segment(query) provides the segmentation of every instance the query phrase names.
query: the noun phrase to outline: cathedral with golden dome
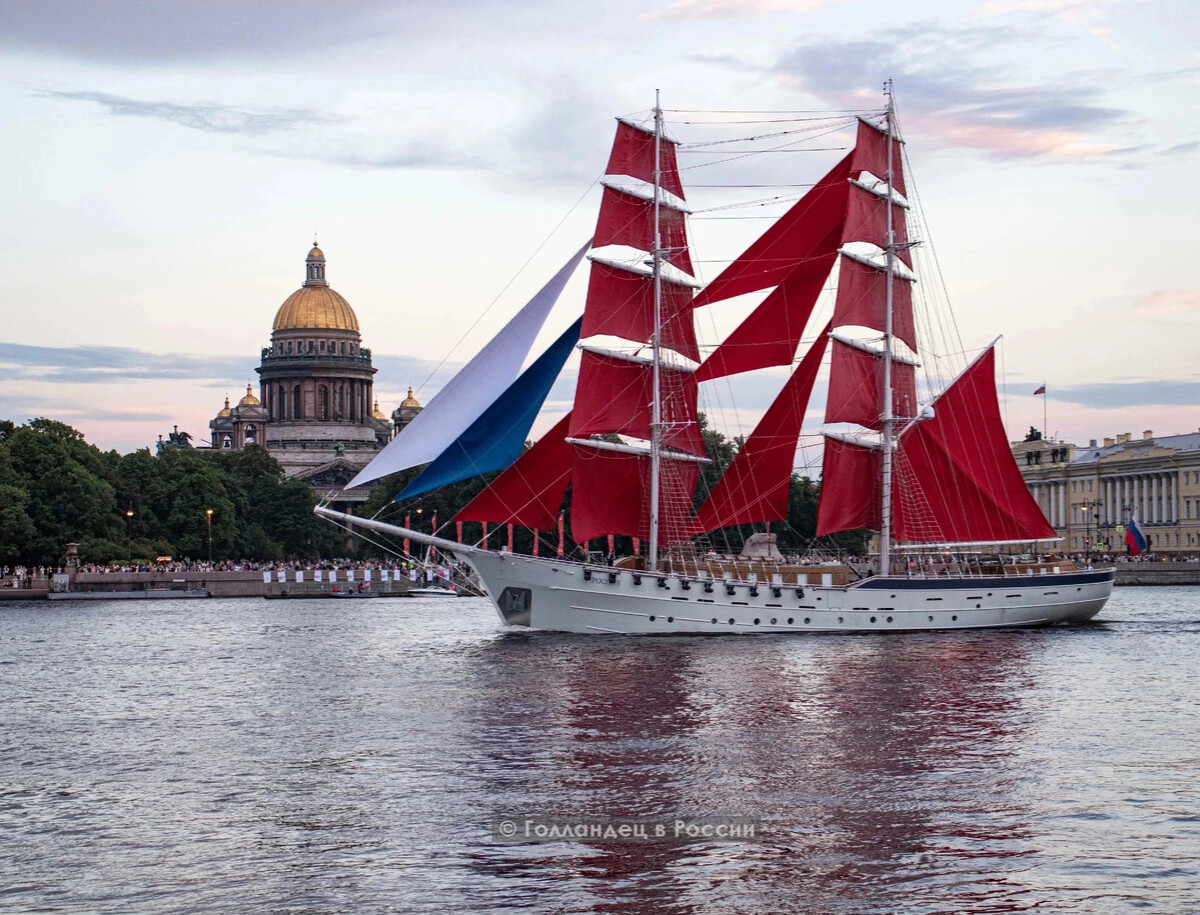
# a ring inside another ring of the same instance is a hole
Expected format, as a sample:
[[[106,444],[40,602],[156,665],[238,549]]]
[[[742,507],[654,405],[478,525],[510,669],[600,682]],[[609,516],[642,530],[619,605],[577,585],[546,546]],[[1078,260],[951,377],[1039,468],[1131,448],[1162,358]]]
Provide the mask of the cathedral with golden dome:
[[[374,392],[374,373],[370,349],[363,347],[357,316],[346,299],[328,285],[325,254],[315,243],[305,259],[305,283],[282,303],[275,314],[269,346],[262,348],[257,398],[248,384],[246,394],[233,408],[226,397],[225,406],[210,423],[212,449],[238,449],[253,443],[264,445],[288,475],[323,490],[340,489],[382,449],[388,441],[422,410],[410,387],[408,396],[389,418],[381,413]]]

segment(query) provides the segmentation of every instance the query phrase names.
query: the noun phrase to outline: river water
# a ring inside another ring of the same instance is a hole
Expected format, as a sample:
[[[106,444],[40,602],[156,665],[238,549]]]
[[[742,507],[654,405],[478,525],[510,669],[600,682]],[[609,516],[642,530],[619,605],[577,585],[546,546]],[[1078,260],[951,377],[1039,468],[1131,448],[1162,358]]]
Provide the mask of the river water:
[[[483,600],[209,601],[0,604],[0,910],[27,912],[406,912],[799,913],[1200,911],[1200,588],[1119,588],[1097,624],[1073,629],[903,635],[670,638],[587,637],[506,631]],[[753,842],[503,844],[489,830],[499,816],[752,817],[760,822]]]

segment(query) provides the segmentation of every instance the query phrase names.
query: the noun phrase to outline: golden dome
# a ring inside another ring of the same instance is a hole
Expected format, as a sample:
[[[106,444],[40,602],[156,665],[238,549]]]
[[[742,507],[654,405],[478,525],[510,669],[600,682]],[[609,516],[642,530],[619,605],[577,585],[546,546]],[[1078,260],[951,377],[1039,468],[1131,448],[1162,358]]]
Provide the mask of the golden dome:
[[[289,296],[280,307],[274,319],[273,330],[310,329],[360,331],[356,315],[345,298],[327,286],[306,285]]]
[[[218,414],[218,418],[227,418],[231,416],[230,399],[226,395],[224,407]]]
[[[253,395],[251,385],[248,383],[246,394],[239,402],[239,406],[261,406],[261,403],[258,398]]]
[[[411,386],[408,389],[408,393],[406,399],[401,403],[400,407],[403,409],[412,408],[421,409],[421,405],[417,399],[413,395],[413,390]]]
[[[307,258],[312,259],[321,258],[319,259],[324,259],[324,255],[320,248],[315,245],[310,251],[307,256]]]
[[[377,399],[374,403],[374,408],[372,414],[373,419],[387,422],[387,417],[382,414],[379,408],[379,403]]]

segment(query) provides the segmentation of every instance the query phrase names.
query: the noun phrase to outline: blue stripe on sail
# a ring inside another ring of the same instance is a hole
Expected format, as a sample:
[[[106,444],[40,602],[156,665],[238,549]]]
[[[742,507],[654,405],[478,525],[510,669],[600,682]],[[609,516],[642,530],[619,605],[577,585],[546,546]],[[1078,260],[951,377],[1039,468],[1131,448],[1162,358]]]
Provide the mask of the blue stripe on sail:
[[[509,466],[519,457],[531,427],[562,367],[578,340],[582,321],[581,317],[570,327],[498,397],[468,429],[429,464],[393,501],[415,496],[477,475]]]

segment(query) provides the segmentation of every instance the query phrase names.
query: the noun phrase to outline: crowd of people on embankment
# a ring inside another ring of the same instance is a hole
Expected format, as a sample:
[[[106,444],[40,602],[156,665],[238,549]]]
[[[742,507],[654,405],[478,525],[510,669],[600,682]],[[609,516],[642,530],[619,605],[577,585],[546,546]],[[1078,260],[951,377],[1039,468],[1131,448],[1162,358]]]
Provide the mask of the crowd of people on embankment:
[[[306,561],[217,561],[193,560],[147,563],[82,564],[75,569],[76,573],[106,574],[129,573],[157,573],[166,574],[251,571],[266,572],[278,572],[348,570],[388,570],[390,576],[400,572],[414,581],[421,571],[460,571],[455,563],[431,566],[415,560],[358,560],[343,558],[337,559]],[[0,588],[32,588],[35,581],[50,579],[54,574],[69,571],[64,567],[36,566],[4,566],[0,571]]]

